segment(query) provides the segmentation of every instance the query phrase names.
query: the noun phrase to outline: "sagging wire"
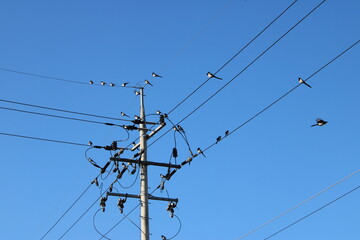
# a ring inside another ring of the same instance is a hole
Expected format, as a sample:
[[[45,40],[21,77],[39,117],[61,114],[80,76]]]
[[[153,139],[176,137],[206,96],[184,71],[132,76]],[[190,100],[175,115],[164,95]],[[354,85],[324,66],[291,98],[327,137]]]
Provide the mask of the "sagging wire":
[[[184,140],[186,144],[188,147],[188,149],[191,155],[193,155],[193,153],[191,149],[190,144],[187,138],[185,131],[180,125],[176,125],[170,120],[168,116],[166,117],[169,122],[173,125],[173,130],[174,128],[175,133],[178,132]],[[174,137],[175,139],[175,136]]]
[[[111,240],[111,239],[102,234],[97,228],[95,222],[95,220],[97,213],[101,210],[103,209],[101,208],[99,209],[95,212],[95,213],[93,217],[93,226],[95,230],[98,234],[104,238],[109,239],[107,240]]]
[[[175,238],[180,232],[182,228],[182,223],[180,219],[177,215],[173,214],[174,217],[176,217],[179,223],[179,228],[176,234],[173,236],[169,238],[168,238],[163,235],[161,235],[162,240],[170,240]]]
[[[128,141],[130,137],[129,130],[128,130],[125,128],[122,129],[125,130],[127,134],[127,138],[123,140],[117,140],[114,142],[124,142]]]
[[[122,175],[121,173],[121,177],[116,179],[114,182],[117,182],[119,185],[120,186],[125,189],[128,189],[134,186],[137,181],[140,172],[136,164],[135,163],[135,167],[134,165],[132,172],[131,170],[130,174],[133,175],[136,173],[136,176],[133,183],[128,186],[124,186],[119,182],[121,181],[117,181],[122,177]],[[125,168],[128,172],[128,166],[130,165],[133,166],[130,164],[128,164],[127,167],[124,163],[123,166],[123,171]]]

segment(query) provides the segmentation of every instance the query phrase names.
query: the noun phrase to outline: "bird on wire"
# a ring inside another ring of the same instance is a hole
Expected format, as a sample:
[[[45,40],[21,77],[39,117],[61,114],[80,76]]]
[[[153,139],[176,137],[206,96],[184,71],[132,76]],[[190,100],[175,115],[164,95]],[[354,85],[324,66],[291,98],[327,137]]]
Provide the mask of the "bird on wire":
[[[125,114],[127,113],[121,112],[121,115],[125,117],[129,117],[129,115]]]
[[[163,77],[153,72],[152,75],[152,77],[156,77],[161,78]]]
[[[145,84],[148,85],[153,86],[148,80],[145,80]]]
[[[198,155],[199,154],[201,154],[206,158],[205,154],[203,152],[200,148],[197,148]]]
[[[207,73],[208,78],[215,78],[221,80],[223,79],[221,78],[216,76],[210,72]]]
[[[127,84],[129,84],[129,82],[125,82],[124,83],[123,82],[121,86],[123,87],[126,87]]]
[[[304,84],[310,88],[313,88],[307,83],[305,82],[307,81],[305,81],[301,78],[299,76],[298,80],[300,84]]]
[[[323,126],[328,123],[328,122],[319,118],[317,119],[316,120],[317,123],[312,125],[311,126],[311,127],[318,126]]]

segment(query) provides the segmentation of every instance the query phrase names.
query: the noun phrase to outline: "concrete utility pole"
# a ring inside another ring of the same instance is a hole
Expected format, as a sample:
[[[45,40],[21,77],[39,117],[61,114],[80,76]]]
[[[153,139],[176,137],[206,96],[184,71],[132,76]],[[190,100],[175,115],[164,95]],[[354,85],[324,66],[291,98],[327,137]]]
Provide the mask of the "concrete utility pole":
[[[147,164],[140,164],[140,192],[141,214],[140,216],[141,220],[141,240],[150,240],[149,225],[149,219],[148,196],[148,183]],[[144,102],[144,88],[140,88],[140,117],[141,123],[139,124],[140,130],[140,151],[142,152],[140,162],[147,162],[147,137],[146,120]]]

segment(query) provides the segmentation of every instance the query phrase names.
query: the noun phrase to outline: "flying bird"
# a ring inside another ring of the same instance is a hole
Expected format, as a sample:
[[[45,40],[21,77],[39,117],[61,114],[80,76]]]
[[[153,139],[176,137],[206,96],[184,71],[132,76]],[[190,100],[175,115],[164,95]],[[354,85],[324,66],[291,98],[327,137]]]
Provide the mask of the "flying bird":
[[[321,120],[323,119],[318,118],[317,120],[316,118],[316,122],[318,123],[311,125],[311,127],[318,126],[322,126],[328,123],[326,122],[328,121]]]
[[[114,83],[110,83],[110,86],[113,87],[116,85]]]
[[[154,86],[147,80],[145,80],[145,84],[152,86]]]
[[[221,139],[221,136],[218,136],[216,139],[216,145],[220,140],[221,142],[222,137]]]
[[[157,77],[161,78],[163,77],[153,72],[152,75],[153,77]]]
[[[125,82],[124,83],[123,82],[121,86],[123,87],[126,87],[127,84],[129,84],[129,82]]]
[[[126,113],[122,112],[121,111],[121,115],[125,117],[129,117]]]
[[[198,155],[199,154],[201,154],[206,158],[205,154],[203,152],[200,148],[197,148]]]
[[[106,83],[102,81],[99,83],[103,86],[107,84]]]
[[[220,78],[209,72],[207,74],[208,78],[215,78],[221,80],[223,79],[221,78]]]
[[[307,83],[305,82],[307,81],[305,81],[301,78],[299,76],[298,80],[300,84],[304,84],[310,88],[313,88]]]
[[[92,79],[91,81],[90,79],[89,84],[92,85],[93,83]]]

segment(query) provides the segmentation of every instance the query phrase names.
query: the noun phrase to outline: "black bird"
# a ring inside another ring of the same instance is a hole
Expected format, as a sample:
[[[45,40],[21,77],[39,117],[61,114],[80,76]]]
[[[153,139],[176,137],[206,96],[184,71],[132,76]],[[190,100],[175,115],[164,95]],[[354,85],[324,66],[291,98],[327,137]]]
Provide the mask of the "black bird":
[[[136,120],[140,120],[140,117],[138,115],[134,115],[134,119]]]
[[[179,125],[177,125],[177,129],[181,132],[183,132],[185,135],[185,132],[183,128]]]
[[[91,140],[90,142],[89,140],[88,145],[92,146],[93,144]]]
[[[205,154],[203,152],[200,148],[197,148],[198,155],[199,154],[201,154],[206,158]]]
[[[207,74],[208,78],[215,78],[221,80],[223,79],[221,78],[220,78],[209,72]]]
[[[140,95],[140,92],[136,91],[134,91],[135,95]]]
[[[110,86],[113,87],[116,85],[114,83],[110,83]]]
[[[225,132],[225,136],[226,138],[229,134],[229,130],[226,130]]]
[[[157,109],[156,114],[160,115],[162,113],[160,112],[162,111],[158,110]]]
[[[312,88],[309,84],[305,83],[307,82],[305,81],[301,78],[299,77],[298,79],[299,83],[304,84],[310,88]]]
[[[99,83],[103,86],[107,84],[106,83],[102,81]]]
[[[129,117],[126,113],[122,112],[121,111],[121,115],[125,117]]]
[[[124,82],[124,84],[123,82],[121,86],[124,87],[128,84],[130,83],[128,82]]]
[[[92,85],[93,83],[92,79],[91,81],[90,79],[89,84]]]
[[[221,139],[221,136],[218,136],[216,139],[216,145],[220,140],[221,142],[222,137]]]
[[[153,72],[152,75],[153,77],[157,77],[161,78],[163,77]]]
[[[318,126],[322,126],[326,124],[328,124],[326,123],[328,122],[323,120],[319,118],[315,120],[317,121],[317,123],[312,125],[311,126],[311,127]]]
[[[147,80],[145,80],[145,84],[152,86],[154,86]]]

